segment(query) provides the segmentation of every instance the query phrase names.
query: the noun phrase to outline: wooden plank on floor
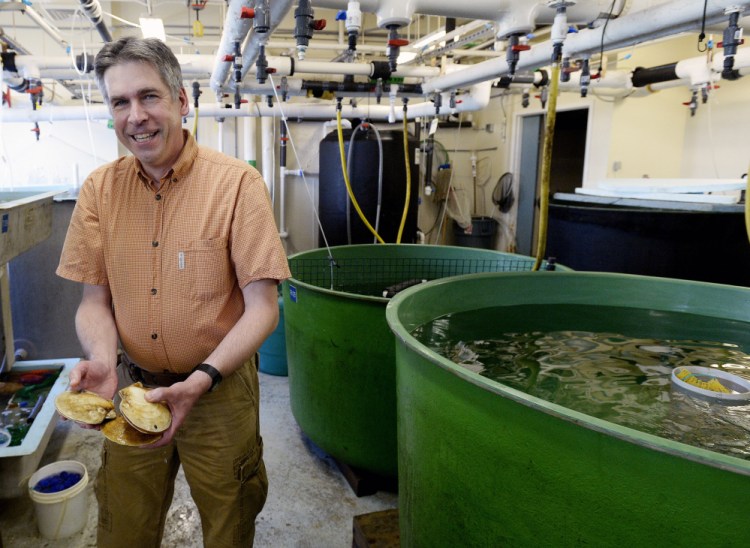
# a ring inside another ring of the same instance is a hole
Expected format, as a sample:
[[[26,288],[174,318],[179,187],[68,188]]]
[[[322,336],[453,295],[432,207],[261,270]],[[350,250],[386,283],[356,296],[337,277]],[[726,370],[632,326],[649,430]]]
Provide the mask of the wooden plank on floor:
[[[355,516],[353,522],[353,548],[398,548],[400,545],[400,538],[398,520],[398,509],[389,509],[381,511],[365,514]]]
[[[397,492],[397,479],[378,475],[352,466],[337,459],[334,459],[339,469],[357,497],[368,496],[380,491]]]

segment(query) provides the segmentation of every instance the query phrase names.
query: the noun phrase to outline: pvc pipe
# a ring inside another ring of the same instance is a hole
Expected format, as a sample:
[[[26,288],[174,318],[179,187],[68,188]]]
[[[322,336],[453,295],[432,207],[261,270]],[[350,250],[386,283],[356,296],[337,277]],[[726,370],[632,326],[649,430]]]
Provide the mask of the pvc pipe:
[[[52,78],[51,74],[57,75],[61,79],[75,79],[80,77],[80,73],[76,69],[70,56],[52,56],[16,55],[14,61],[19,74],[33,73],[46,78]],[[209,56],[192,54],[176,54],[179,63],[184,77],[195,79],[206,79],[211,76],[212,62]],[[88,60],[89,69],[93,68],[94,56],[89,54]]]
[[[224,118],[217,118],[218,130],[218,134],[217,139],[218,137],[217,151],[224,153]]]
[[[274,122],[273,117],[263,117],[261,121],[261,129],[262,157],[261,164],[263,178],[268,188],[269,193],[273,196],[274,186],[274,145],[273,132]],[[244,110],[226,109],[230,112],[241,112],[247,114]],[[250,108],[248,112],[254,112]]]
[[[376,13],[378,25],[384,28],[391,24],[402,26],[408,24],[415,13],[448,17],[489,20],[494,19],[503,32],[529,32],[536,26],[552,24],[556,10],[548,8],[546,0],[473,0],[469,2],[457,2],[453,0],[360,0],[360,7],[363,12]],[[567,7],[568,19],[570,23],[588,23],[599,17],[601,13],[608,13],[612,0],[587,0]],[[341,0],[316,0],[315,6],[336,9],[346,9],[346,2]]]
[[[264,102],[257,102],[244,109],[228,109],[218,104],[201,106],[198,113],[199,117],[227,118],[232,117],[262,117],[262,170],[268,184],[272,179],[273,173],[273,138],[268,136],[273,134],[273,118],[283,116],[312,120],[329,120],[336,115],[336,105],[332,103],[321,104],[285,103],[280,106],[277,102],[270,107]],[[54,122],[66,120],[107,120],[112,118],[107,107],[102,105],[61,107],[52,105],[37,110],[25,109],[0,109],[0,123],[23,122]],[[442,103],[439,115],[480,110],[488,106],[491,92],[491,82],[483,82],[472,87],[469,93],[460,95],[455,108],[449,107],[449,98],[447,94]],[[342,116],[346,118],[356,118],[378,120],[388,120],[391,115],[397,120],[403,120],[403,109],[397,108],[392,113],[389,105],[372,105],[361,102],[357,106],[343,105]],[[429,101],[407,105],[407,119],[435,115],[435,104]],[[193,116],[193,109],[191,105],[188,117]]]
[[[290,57],[284,57],[268,56],[269,67],[276,69],[275,76],[287,76],[295,74],[324,74],[357,75],[371,77],[375,72],[375,67],[373,63],[347,63],[294,60]],[[393,73],[394,76],[413,77],[421,78],[438,76],[441,70],[436,67],[399,66],[397,71]]]
[[[643,10],[609,22],[604,39],[604,49],[610,49],[614,47],[661,37],[675,33],[677,29],[694,28],[702,18],[703,4],[692,0],[676,0],[649,10]],[[493,59],[447,75],[436,78],[423,84],[423,93],[427,93],[454,89],[510,73],[506,59]],[[604,26],[594,29],[587,29],[576,34],[568,35],[564,44],[564,54],[571,56],[598,52],[601,46]],[[519,71],[549,64],[552,52],[552,41],[534,46],[530,51],[521,55],[517,67]],[[723,11],[726,7],[738,5],[736,0],[719,0],[709,5],[710,9],[707,13],[707,21],[713,22],[725,18]],[[743,9],[750,5],[750,1],[745,0],[738,4]]]
[[[267,36],[260,36],[254,33],[249,36],[243,48],[242,57],[242,65],[241,78],[243,81],[251,66],[253,66],[260,51],[260,47],[276,29],[292,6],[292,0],[273,0],[270,4],[270,29]],[[233,88],[233,84],[230,88]]]
[[[28,16],[45,32],[57,42],[66,50],[69,46],[68,42],[59,34],[57,29],[52,26],[34,10],[31,6],[24,4],[22,11]]]
[[[233,63],[225,61],[225,56],[233,54],[235,41],[244,42],[252,26],[252,19],[244,19],[240,17],[241,9],[247,3],[243,0],[231,0],[225,16],[224,29],[222,33],[220,44],[218,48],[210,78],[210,88],[218,95],[225,84]]]
[[[256,151],[256,145],[257,147],[256,137],[257,119],[253,117],[247,117],[242,119],[243,137],[243,156],[246,162],[252,166],[257,168]]]
[[[99,0],[80,0],[81,7],[89,20],[94,25],[100,36],[105,43],[108,43],[112,41],[112,37],[107,27],[102,18],[102,8]]]

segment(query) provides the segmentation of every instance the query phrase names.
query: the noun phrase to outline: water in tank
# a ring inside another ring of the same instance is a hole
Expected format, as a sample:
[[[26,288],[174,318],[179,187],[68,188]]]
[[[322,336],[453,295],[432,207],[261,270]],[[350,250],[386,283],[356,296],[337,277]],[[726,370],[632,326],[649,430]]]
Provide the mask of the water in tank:
[[[377,231],[385,242],[392,243],[396,241],[405,205],[407,178],[402,131],[381,130],[376,132],[371,125],[369,129],[344,129],[343,136],[352,190],[363,214],[372,227],[377,227]],[[348,197],[341,165],[338,131],[332,131],[320,142],[319,153],[319,212],[321,224],[329,245],[374,243],[374,236],[361,219]],[[408,212],[400,243],[412,243],[416,241],[419,172],[414,162],[418,141],[409,137],[408,144],[410,163],[410,196]],[[319,246],[325,245],[323,238],[319,237]],[[382,145],[382,177],[380,166]],[[355,135],[352,142],[351,137],[354,131]]]

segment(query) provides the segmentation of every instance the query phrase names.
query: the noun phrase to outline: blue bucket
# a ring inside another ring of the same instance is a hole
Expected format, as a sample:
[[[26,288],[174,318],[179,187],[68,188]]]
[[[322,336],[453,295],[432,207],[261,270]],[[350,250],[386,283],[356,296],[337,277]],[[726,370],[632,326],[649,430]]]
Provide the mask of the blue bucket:
[[[278,298],[279,310],[279,321],[276,328],[259,349],[259,370],[264,373],[279,376],[288,376],[285,333],[284,322],[284,313],[283,298]]]

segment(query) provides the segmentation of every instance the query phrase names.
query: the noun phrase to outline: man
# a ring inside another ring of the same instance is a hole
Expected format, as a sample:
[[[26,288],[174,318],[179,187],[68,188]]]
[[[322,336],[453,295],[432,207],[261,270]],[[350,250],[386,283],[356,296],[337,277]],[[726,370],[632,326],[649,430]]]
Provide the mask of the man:
[[[96,486],[99,509],[98,546],[159,546],[178,468],[181,463],[200,514],[205,546],[252,546],[255,519],[266,499],[267,483],[258,424],[258,377],[253,355],[278,322],[277,283],[290,275],[265,188],[259,173],[241,161],[199,146],[181,124],[190,109],[179,64],[171,50],[159,40],[128,37],[105,45],[95,59],[95,76],[112,115],[118,140],[132,153],[94,171],[82,185],[56,274],[83,283],[83,296],[76,315],[76,330],[86,357],[70,373],[71,389],[86,389],[112,399],[118,388],[136,381],[155,388],[146,398],[167,403],[172,413],[172,425],[158,442],[146,447],[124,447],[106,440]]]

